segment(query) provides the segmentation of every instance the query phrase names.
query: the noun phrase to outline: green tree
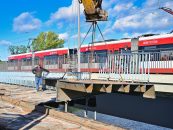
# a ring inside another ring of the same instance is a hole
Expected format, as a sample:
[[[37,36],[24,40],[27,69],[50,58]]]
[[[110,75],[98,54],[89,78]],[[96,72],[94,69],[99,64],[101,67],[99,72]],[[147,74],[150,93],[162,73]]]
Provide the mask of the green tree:
[[[59,35],[53,32],[49,31],[50,32],[42,32],[33,40],[31,45],[33,50],[36,51],[46,50],[49,49],[60,48],[64,47],[64,40],[59,38]]]
[[[10,47],[9,45],[9,50],[12,55],[15,54],[16,47],[11,45]]]
[[[27,51],[27,47],[23,45],[17,46],[11,45],[10,47],[9,45],[9,50],[12,55],[15,54],[20,54],[28,52]]]
[[[19,48],[19,54],[24,53],[28,52],[27,51],[27,47],[23,45],[20,45]]]

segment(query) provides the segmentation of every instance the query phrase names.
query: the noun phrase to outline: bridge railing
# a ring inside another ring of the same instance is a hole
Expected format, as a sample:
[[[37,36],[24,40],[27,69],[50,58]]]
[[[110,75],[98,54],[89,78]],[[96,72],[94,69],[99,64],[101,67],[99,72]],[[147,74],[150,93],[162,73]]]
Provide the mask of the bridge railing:
[[[0,72],[5,71],[9,70],[8,69],[8,64],[5,60],[5,62],[0,62]]]
[[[30,87],[34,87],[35,86],[34,79],[35,81],[35,76],[30,72],[0,72],[0,83],[5,83],[10,84],[21,85]]]
[[[149,81],[150,67],[150,57],[151,59],[150,53],[132,53],[128,54],[112,54],[108,55],[106,60],[102,63],[100,63],[99,70],[99,78],[104,79],[114,80],[127,81]]]
[[[81,57],[81,72],[83,73],[77,73],[77,55],[70,56],[69,58],[63,56],[55,59],[54,60],[57,60],[53,62],[52,63],[50,58],[48,63],[47,64],[43,62],[43,67],[44,67],[50,70],[51,72],[56,73],[62,73],[66,72],[68,73],[65,77],[75,77],[83,79],[94,79],[115,80],[122,80],[122,81],[126,80],[135,81],[135,80],[148,81],[150,73],[173,73],[173,51],[163,51],[165,52],[161,52],[139,53],[135,53],[113,54],[109,54],[105,53],[101,54],[95,53],[93,55],[89,54],[82,54]],[[9,63],[11,62],[4,62],[0,64],[0,70],[1,72],[5,72],[7,71],[12,73],[15,72],[31,72],[31,64],[26,65],[21,62],[23,61],[18,61],[20,62]]]

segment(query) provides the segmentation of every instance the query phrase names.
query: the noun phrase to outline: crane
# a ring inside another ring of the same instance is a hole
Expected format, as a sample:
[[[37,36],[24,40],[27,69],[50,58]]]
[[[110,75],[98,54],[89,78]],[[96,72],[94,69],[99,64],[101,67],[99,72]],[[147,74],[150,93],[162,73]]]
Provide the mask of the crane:
[[[79,0],[79,3],[82,4],[83,4],[84,8],[84,12],[86,19],[87,22],[100,21],[107,21],[108,15],[108,13],[104,10],[102,8],[102,0]]]
[[[83,43],[86,37],[89,33],[92,28],[92,42],[90,43],[94,43],[96,30],[97,27],[99,31],[104,41],[105,41],[102,33],[97,23],[97,21],[107,21],[108,17],[108,15],[107,11],[103,10],[102,7],[102,0],[78,0],[80,4],[83,4],[84,8],[84,12],[86,20],[86,22],[90,22],[92,23],[85,37],[84,36],[84,40],[81,42]]]
[[[165,7],[162,7],[158,9],[161,9],[166,12],[172,15],[173,15],[173,10],[169,8]],[[172,31],[169,33],[173,33],[173,29]]]
[[[92,23],[87,33],[82,42],[82,44],[80,44],[80,46],[82,45],[84,41],[87,36],[92,28],[92,41],[93,42],[89,43],[88,47],[88,51],[92,52],[91,53],[89,60],[90,63],[92,63],[94,58],[93,57],[94,54],[93,45],[95,41],[96,28],[98,28],[99,31],[104,41],[105,41],[102,33],[97,23],[97,21],[107,21],[108,15],[108,13],[104,10],[102,8],[102,0],[78,0],[79,2],[79,4],[83,4],[84,8],[84,12],[86,20],[86,22],[90,22]],[[88,76],[91,78],[91,75]]]
[[[159,8],[166,12],[172,15],[173,15],[173,10],[169,8],[165,7],[163,7]]]

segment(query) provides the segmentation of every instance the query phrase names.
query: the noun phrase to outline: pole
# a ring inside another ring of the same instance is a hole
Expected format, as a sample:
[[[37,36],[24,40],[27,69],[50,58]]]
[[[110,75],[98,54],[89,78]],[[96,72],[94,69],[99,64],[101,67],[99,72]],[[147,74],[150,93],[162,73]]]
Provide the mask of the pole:
[[[34,60],[35,62],[35,54],[33,49],[32,49],[30,44],[29,43],[34,40],[34,38],[30,38],[28,43],[28,47],[30,50],[32,54],[32,67],[33,69],[35,65]]]
[[[68,112],[68,103],[69,102],[65,101],[65,110],[63,111]]]
[[[78,2],[78,48],[77,52],[78,58],[78,72],[80,72],[80,48],[81,41],[80,37],[81,39],[80,34],[80,4],[78,0],[77,0]]]
[[[31,63],[32,61],[31,65],[32,63],[32,68],[34,68],[34,61],[35,55],[33,49],[31,48],[30,41],[31,43],[33,39],[34,40],[33,38],[29,38],[28,45],[27,44],[28,52],[31,52],[32,54],[32,56]]]
[[[33,49],[32,52],[32,68],[34,68],[35,64],[34,62],[35,56]]]

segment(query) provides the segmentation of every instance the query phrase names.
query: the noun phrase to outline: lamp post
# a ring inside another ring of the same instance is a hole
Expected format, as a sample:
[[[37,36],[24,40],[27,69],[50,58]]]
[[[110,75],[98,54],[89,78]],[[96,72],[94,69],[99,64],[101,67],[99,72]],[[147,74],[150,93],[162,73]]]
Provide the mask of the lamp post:
[[[80,51],[81,41],[80,37],[81,39],[80,34],[80,4],[78,0],[77,4],[78,2],[78,48],[77,52],[78,56],[78,72],[80,72]]]
[[[28,46],[27,46],[29,50],[30,53],[31,51],[32,55],[32,68],[34,68],[34,62],[35,56],[34,51],[31,47],[30,42],[36,39],[34,38],[29,38]]]

